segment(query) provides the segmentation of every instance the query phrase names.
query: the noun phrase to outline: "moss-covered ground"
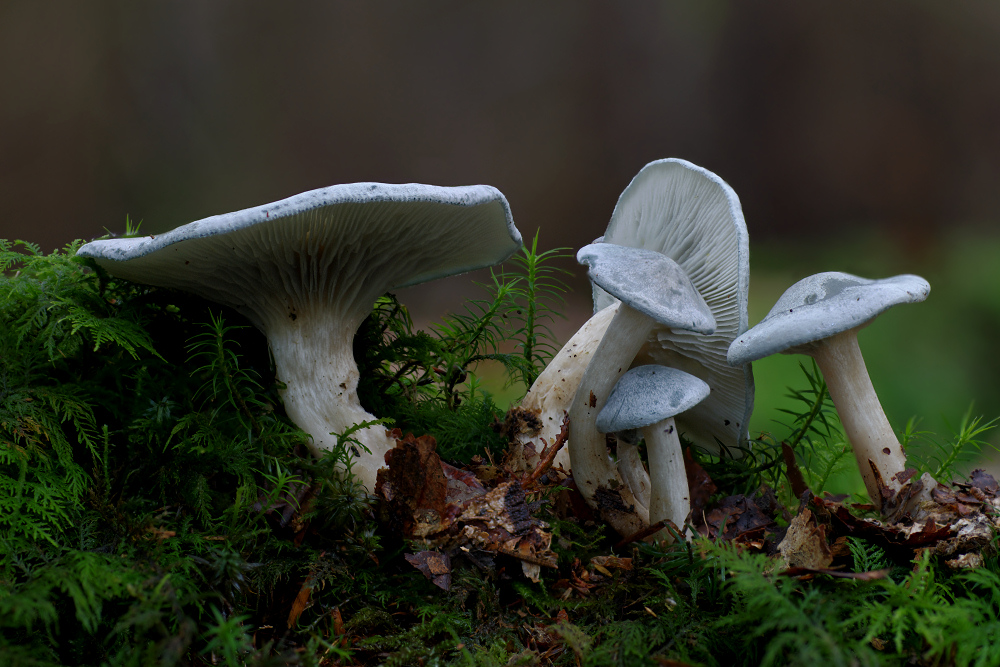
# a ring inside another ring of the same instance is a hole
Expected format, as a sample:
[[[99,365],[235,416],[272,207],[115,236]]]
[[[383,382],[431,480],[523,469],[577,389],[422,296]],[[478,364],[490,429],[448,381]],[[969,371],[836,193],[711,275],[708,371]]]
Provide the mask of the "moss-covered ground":
[[[542,569],[538,583],[526,578],[514,556],[451,558],[447,592],[406,559],[428,547],[391,529],[384,505],[358,488],[350,475],[350,433],[321,461],[308,456],[304,436],[284,415],[264,338],[236,314],[191,296],[119,281],[74,256],[75,245],[47,256],[28,244],[0,244],[0,648],[4,665],[1000,665],[1000,565],[993,540],[977,569],[953,569],[928,548],[893,548],[860,531],[838,540],[830,573],[788,573],[781,561],[766,555],[799,507],[779,444],[791,446],[812,494],[820,498],[833,470],[854,464],[819,380],[809,366],[793,383],[793,413],[740,462],[694,454],[717,488],[704,494],[705,509],[754,501],[774,524],[751,539],[729,539],[724,520],[688,545],[626,543],[565,501],[568,492],[554,485],[528,489],[532,512],[549,526],[559,567]],[[404,308],[389,295],[380,300],[354,342],[363,381],[358,393],[368,409],[404,431],[434,436],[440,457],[458,467],[478,458],[502,468],[504,413],[478,385],[474,371],[479,360],[500,361],[511,378],[528,385],[553,350],[543,327],[558,304],[559,282],[540,253],[525,249],[511,274],[499,274],[480,300],[427,333],[414,331]],[[917,467],[948,479],[959,456],[978,446],[987,424],[968,417],[955,437],[912,461]]]

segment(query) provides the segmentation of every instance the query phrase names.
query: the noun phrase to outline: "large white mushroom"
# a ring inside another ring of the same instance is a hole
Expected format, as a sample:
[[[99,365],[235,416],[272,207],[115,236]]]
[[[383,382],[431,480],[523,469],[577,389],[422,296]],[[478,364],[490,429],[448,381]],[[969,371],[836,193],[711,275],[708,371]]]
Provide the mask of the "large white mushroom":
[[[623,480],[608,452],[604,435],[597,430],[596,419],[614,387],[656,324],[708,334],[714,330],[715,322],[709,309],[686,275],[675,262],[658,252],[601,243],[587,245],[577,253],[578,262],[587,264],[590,279],[621,302],[599,345],[592,355],[570,408],[568,444],[574,480],[583,497],[621,534],[629,535],[640,531],[649,525],[647,509],[636,505],[634,493]],[[654,490],[657,480],[652,479]]]
[[[916,275],[902,275],[880,280],[871,280],[840,272],[828,272],[814,275],[795,283],[782,295],[764,319],[733,342],[728,353],[730,363],[737,366],[777,353],[809,355],[815,359],[825,379],[829,392],[853,449],[870,498],[876,506],[881,508],[885,495],[899,490],[903,483],[896,475],[905,471],[906,457],[883,411],[868,374],[857,340],[857,332],[890,307],[898,304],[920,302],[928,296],[930,287],[926,280]]]
[[[353,336],[379,296],[387,291],[503,262],[521,246],[521,236],[513,224],[507,200],[492,186],[441,187],[419,184],[355,183],[313,190],[273,203],[192,222],[162,235],[93,241],[80,248],[79,255],[93,258],[111,274],[136,282],[183,290],[238,310],[268,337],[287,415],[311,437],[316,455],[336,444],[332,433],[342,433],[352,425],[376,419],[360,406],[356,391],[359,376],[352,350]],[[367,428],[355,434],[370,452],[361,452],[354,471],[369,490],[374,490],[377,469],[384,465],[384,453],[395,445],[382,428]]]

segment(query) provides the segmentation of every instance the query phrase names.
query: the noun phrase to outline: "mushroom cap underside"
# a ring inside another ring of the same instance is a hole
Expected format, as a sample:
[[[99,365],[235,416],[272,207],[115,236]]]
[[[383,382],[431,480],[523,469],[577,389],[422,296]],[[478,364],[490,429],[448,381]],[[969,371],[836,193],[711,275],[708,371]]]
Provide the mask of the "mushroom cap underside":
[[[738,337],[731,345],[728,356],[730,365],[739,365],[812,343],[849,330],[862,327],[887,309],[899,304],[920,302],[926,299],[930,290],[928,282],[921,277],[907,274],[876,280],[867,279],[841,272],[826,272],[810,276],[792,285],[780,298],[761,322]]]
[[[314,302],[334,302],[367,313],[376,297],[388,290],[412,285],[499,263],[513,254],[521,246],[521,237],[512,220],[508,202],[498,190],[487,185],[444,187],[419,184],[354,183],[313,190],[277,202],[199,220],[159,235],[93,241],[80,248],[78,255],[95,258],[111,274],[137,282],[188,291],[240,310],[259,326],[277,310],[285,316]]]
[[[686,274],[675,262],[659,252],[604,243],[586,245],[577,252],[577,261],[588,266],[588,275],[593,282],[625,304],[641,312],[664,326],[689,330],[703,334],[714,333],[716,324],[711,311]]]
[[[742,454],[736,446],[747,439],[747,426],[753,407],[754,384],[750,366],[732,368],[725,359],[731,342],[748,327],[749,247],[747,230],[738,196],[724,180],[712,172],[684,160],[671,158],[648,163],[622,192],[602,240],[609,243],[656,250],[675,260],[689,277],[710,308],[717,324],[714,334],[702,335],[657,326],[637,357],[635,364],[677,365],[707,381],[713,389],[709,398],[677,418],[680,429],[696,444],[715,452],[722,443],[734,457]],[[595,286],[594,293],[595,311],[605,308],[613,299]]]
[[[679,414],[693,407],[709,396],[710,388],[708,384],[697,377],[674,368],[658,365],[645,365],[628,370],[619,380],[597,418],[596,425],[600,432],[609,433],[645,427]]]

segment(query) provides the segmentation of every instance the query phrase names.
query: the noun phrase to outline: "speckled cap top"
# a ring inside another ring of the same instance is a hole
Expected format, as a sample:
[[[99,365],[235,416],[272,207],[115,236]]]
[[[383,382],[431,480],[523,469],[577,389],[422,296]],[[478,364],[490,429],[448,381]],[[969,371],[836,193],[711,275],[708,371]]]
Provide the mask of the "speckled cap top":
[[[658,365],[646,365],[633,368],[622,376],[612,391],[604,407],[598,415],[596,422],[598,430],[603,433],[609,433],[645,427],[674,416],[695,406],[710,394],[709,385],[697,377],[676,369]]]
[[[686,274],[674,261],[659,252],[607,243],[597,243],[585,246],[577,252],[577,261],[588,266],[588,275],[595,284],[627,305],[668,327],[688,330],[703,334],[714,333],[716,323],[711,311]]]
[[[898,304],[919,302],[926,299],[930,290],[928,282],[919,276],[903,275],[877,280],[866,279],[842,272],[826,272],[810,276],[792,285],[780,298],[768,314],[761,322],[738,337],[729,348],[728,362],[734,366],[757,360],[779,352],[796,352],[798,348],[848,330],[861,327],[889,308]]]

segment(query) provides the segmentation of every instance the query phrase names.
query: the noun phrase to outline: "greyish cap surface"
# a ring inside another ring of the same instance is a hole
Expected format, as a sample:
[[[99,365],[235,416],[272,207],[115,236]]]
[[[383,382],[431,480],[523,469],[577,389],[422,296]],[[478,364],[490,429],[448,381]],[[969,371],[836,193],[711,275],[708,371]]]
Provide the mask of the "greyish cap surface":
[[[688,410],[704,400],[710,393],[709,385],[697,377],[673,368],[657,365],[646,365],[633,368],[622,376],[611,393],[604,407],[598,415],[596,423],[598,430],[604,434],[648,426]]]
[[[728,358],[730,364],[739,365],[812,343],[845,331],[863,326],[893,305],[920,302],[926,299],[930,290],[928,282],[917,275],[902,275],[884,279],[871,280],[840,272],[826,272],[810,276],[792,285],[780,298],[762,321],[736,339],[729,349]]]
[[[336,185],[295,195],[284,200],[193,222],[156,236],[93,241],[80,248],[78,255],[93,258],[111,274],[137,282],[184,290],[236,308],[261,328],[275,316],[290,317],[305,301],[339,302],[342,309],[366,315],[375,299],[387,290],[408,286],[499,263],[513,254],[521,246],[521,237],[512,220],[509,206],[502,193],[490,186],[443,187],[419,184],[356,183]]]
[[[672,260],[659,252],[605,243],[586,245],[577,252],[577,261],[588,266],[588,275],[594,283],[627,305],[641,312],[659,323],[671,328],[678,328],[705,334],[714,332],[716,325],[710,309],[682,269]]]
[[[692,442],[710,451],[718,451],[721,442],[733,457],[742,455],[737,446],[747,440],[749,419],[753,406],[754,387],[751,366],[733,368],[725,360],[731,342],[748,327],[749,246],[747,229],[737,193],[717,174],[684,160],[673,158],[653,161],[641,169],[621,194],[603,238],[605,242],[659,251],[679,263],[710,308],[718,326],[713,334],[704,336],[657,326],[635,360],[636,365],[654,363],[680,368],[705,380],[713,388],[710,397],[678,418],[679,427]],[[595,310],[604,309],[613,301],[608,294],[594,288]]]

